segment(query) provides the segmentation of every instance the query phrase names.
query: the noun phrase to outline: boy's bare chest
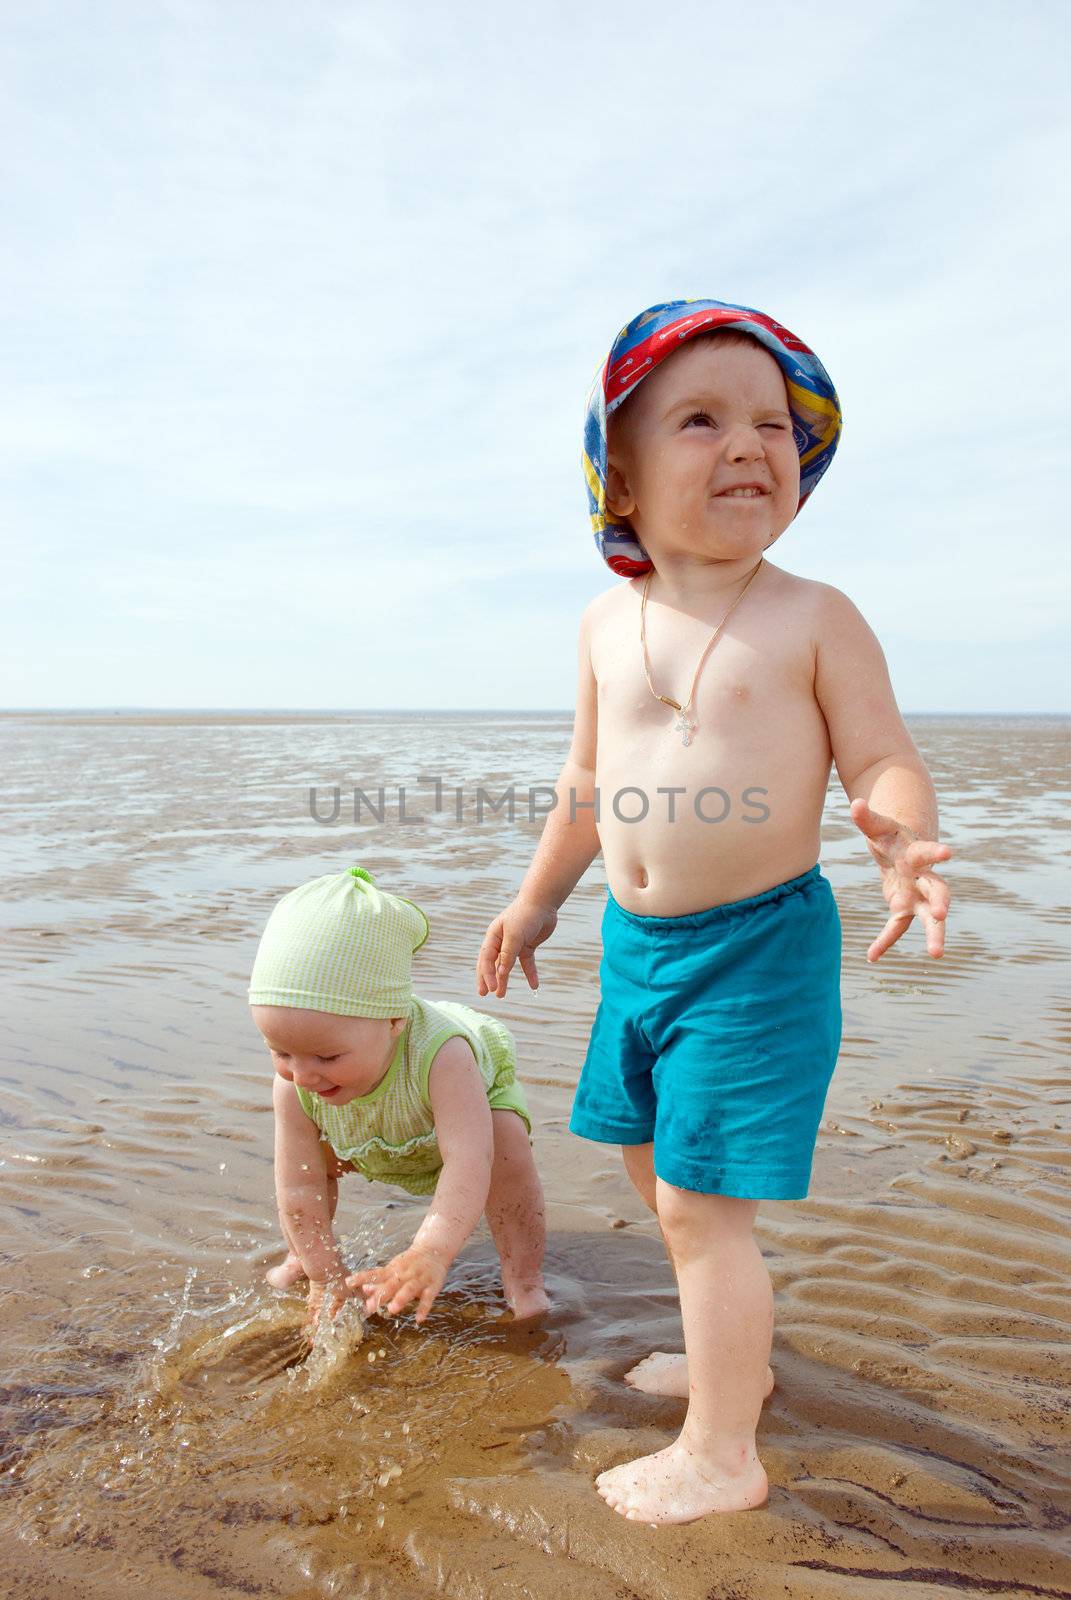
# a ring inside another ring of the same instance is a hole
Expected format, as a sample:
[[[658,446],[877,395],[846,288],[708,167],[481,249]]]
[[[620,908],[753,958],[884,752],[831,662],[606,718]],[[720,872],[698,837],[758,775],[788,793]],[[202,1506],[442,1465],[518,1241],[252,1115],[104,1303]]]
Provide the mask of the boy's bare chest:
[[[809,731],[820,714],[814,694],[814,648],[806,618],[786,617],[782,611],[755,608],[751,616],[722,633],[701,662],[713,629],[699,619],[648,609],[646,673],[640,637],[638,607],[621,603],[603,617],[592,635],[591,658],[598,691],[598,744],[601,758],[619,748],[665,750],[664,735],[672,735],[672,746],[683,745],[678,713],[659,696],[683,706],[695,728],[692,741],[718,742],[720,747],[776,748],[797,743],[805,726]]]

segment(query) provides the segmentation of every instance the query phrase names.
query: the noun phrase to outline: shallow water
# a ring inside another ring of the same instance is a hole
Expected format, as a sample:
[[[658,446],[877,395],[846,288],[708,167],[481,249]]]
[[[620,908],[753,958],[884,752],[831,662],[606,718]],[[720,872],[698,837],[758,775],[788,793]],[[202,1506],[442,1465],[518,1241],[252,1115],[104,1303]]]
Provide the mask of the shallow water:
[[[281,1252],[271,1192],[270,1065],[245,1012],[244,987],[264,916],[278,894],[306,877],[358,861],[427,908],[434,935],[418,958],[417,990],[479,1004],[471,969],[487,921],[515,889],[542,826],[524,816],[528,784],[551,783],[569,742],[566,717],[181,718],[0,718],[0,953],[6,1022],[0,1056],[0,1448],[0,1572],[15,1595],[243,1595],[493,1596],[692,1597],[1050,1595],[1070,1593],[1067,1369],[1071,863],[1070,722],[1058,719],[912,719],[940,793],[954,909],[946,958],[927,962],[916,930],[872,968],[864,952],[885,921],[877,874],[832,785],[821,856],[844,922],[844,1039],[807,1202],[763,1205],[758,1230],[776,1290],[775,1387],[758,1436],[772,1491],[763,1510],[660,1531],[620,1520],[591,1488],[602,1468],[670,1441],[685,1408],[627,1388],[620,1375],[650,1349],[682,1347],[672,1279],[655,1226],[623,1176],[617,1153],[566,1134],[571,1094],[594,1008],[603,881],[595,863],[542,955],[539,994],[516,981],[498,1012],[517,1034],[549,1206],[551,1318],[534,1329],[510,1323],[485,1231],[464,1252],[425,1326],[373,1318],[360,1341],[309,1373],[301,1333],[303,1302],[261,1281]],[[347,1176],[338,1215],[352,1265],[379,1260],[412,1235],[424,1202]],[[309,818],[307,788],[388,788],[387,820],[324,826]],[[520,815],[475,817],[477,784],[495,795],[515,782]],[[393,792],[401,783],[424,823],[401,825]],[[433,775],[447,786],[443,810],[431,809]]]

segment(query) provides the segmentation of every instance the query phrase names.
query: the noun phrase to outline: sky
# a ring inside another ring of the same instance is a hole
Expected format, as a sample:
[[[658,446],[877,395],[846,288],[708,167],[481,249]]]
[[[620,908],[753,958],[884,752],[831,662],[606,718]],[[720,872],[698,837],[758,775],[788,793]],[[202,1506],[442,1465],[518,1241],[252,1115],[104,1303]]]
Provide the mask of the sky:
[[[618,328],[648,304],[704,296],[762,308],[815,348],[843,401],[845,428],[833,467],[771,554],[777,564],[849,594],[880,638],[903,712],[1071,711],[1067,295],[1071,145],[1065,81],[1071,14],[1063,0],[880,5],[599,0],[573,4],[208,0],[6,0],[0,19],[3,203],[0,209],[0,536],[3,552],[0,707],[570,708],[575,694],[577,623],[588,600],[616,582],[593,546],[579,459],[585,393]]]

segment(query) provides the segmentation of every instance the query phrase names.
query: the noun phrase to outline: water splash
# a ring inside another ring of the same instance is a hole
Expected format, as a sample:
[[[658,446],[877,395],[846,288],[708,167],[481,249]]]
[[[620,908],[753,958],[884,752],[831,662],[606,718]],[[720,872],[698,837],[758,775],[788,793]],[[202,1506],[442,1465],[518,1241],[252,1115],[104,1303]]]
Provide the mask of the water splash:
[[[287,1373],[288,1380],[306,1389],[318,1388],[328,1383],[340,1373],[363,1340],[366,1320],[363,1309],[357,1300],[351,1298],[345,1302],[333,1318],[321,1316],[315,1331],[307,1357],[301,1365],[290,1367]]]

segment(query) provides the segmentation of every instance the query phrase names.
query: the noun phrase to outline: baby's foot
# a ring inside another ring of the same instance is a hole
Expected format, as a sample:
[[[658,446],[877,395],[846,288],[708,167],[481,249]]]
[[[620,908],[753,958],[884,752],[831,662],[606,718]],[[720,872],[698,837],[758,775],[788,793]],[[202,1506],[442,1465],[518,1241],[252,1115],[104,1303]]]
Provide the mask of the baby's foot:
[[[290,1253],[282,1263],[268,1271],[265,1275],[266,1281],[275,1288],[286,1289],[305,1277],[305,1273],[300,1260],[295,1254]]]
[[[629,1520],[642,1521],[655,1525],[688,1522],[714,1512],[732,1512],[763,1505],[768,1497],[768,1482],[765,1471],[754,1453],[742,1469],[731,1474],[698,1457],[679,1439],[664,1450],[605,1471],[595,1479],[598,1492],[614,1510]]]
[[[624,1374],[624,1382],[644,1392],[656,1395],[689,1398],[689,1385],[687,1359],[685,1354],[673,1354],[659,1351],[653,1353]],[[774,1386],[774,1377],[772,1369],[768,1367],[764,1398],[768,1397]]]
[[[504,1295],[516,1321],[534,1318],[548,1312],[550,1305],[549,1299],[541,1282],[539,1284],[514,1288],[504,1287]]]

